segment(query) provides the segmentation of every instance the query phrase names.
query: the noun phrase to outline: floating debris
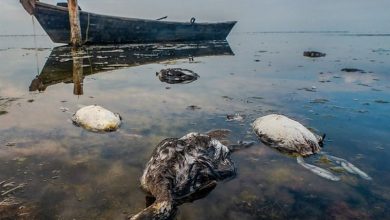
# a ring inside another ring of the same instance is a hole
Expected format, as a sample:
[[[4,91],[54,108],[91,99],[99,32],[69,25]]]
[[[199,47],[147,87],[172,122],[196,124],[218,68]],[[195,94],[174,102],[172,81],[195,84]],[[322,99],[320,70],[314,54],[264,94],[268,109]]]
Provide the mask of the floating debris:
[[[383,53],[390,52],[390,49],[379,48],[379,49],[372,50],[372,52],[379,53]]]
[[[265,99],[263,97],[255,96],[253,97],[249,97],[252,99],[261,100]]]
[[[384,104],[386,104],[390,103],[389,101],[383,100],[375,100],[375,103]]]
[[[372,87],[370,85],[363,83],[359,83],[356,85],[367,87]]]
[[[179,68],[170,68],[168,69],[164,69],[159,72],[156,72],[156,77],[157,75],[161,82],[165,82],[169,84],[187,84],[192,82],[198,79],[199,75],[191,70]]]
[[[73,123],[86,129],[87,130],[97,132],[107,132],[114,131],[118,129],[121,123],[121,118],[119,114],[115,114],[108,110],[100,106],[94,105],[90,105],[92,106],[87,106],[80,109],[73,115],[72,119]]]
[[[60,109],[62,112],[66,112],[70,111],[70,109],[66,107],[60,107]]]
[[[317,87],[313,86],[310,88],[306,87],[302,88],[297,89],[300,90],[301,90],[309,92],[317,92]]]
[[[368,110],[364,110],[360,109],[361,110],[357,110],[356,112],[361,113],[368,113]]]
[[[228,96],[222,96],[222,98],[229,101],[233,100],[233,98]]]
[[[311,101],[310,102],[310,103],[317,104],[324,104],[328,102],[329,102],[329,100],[320,98],[321,99],[315,99]]]
[[[13,195],[18,191],[23,189],[27,184],[17,184],[9,180],[5,181],[0,181],[0,187],[1,191],[0,196],[0,219],[8,220],[6,219],[20,220],[35,219],[32,212],[33,210],[21,200],[17,198]]]
[[[321,57],[325,57],[326,55],[326,53],[319,52],[315,51],[305,51],[303,54],[303,56],[307,57],[316,58]]]
[[[25,184],[20,184],[16,186],[1,193],[1,196],[7,196],[7,195],[12,193],[25,187]],[[12,186],[13,184],[10,185],[4,184],[3,187]]]
[[[353,68],[344,68],[340,70],[343,72],[353,72],[366,73],[364,70]]]
[[[239,113],[234,113],[236,114],[230,114],[226,116],[227,120],[225,121],[236,121],[241,122],[245,120],[246,117],[247,116]]]
[[[191,105],[189,106],[185,109],[195,111],[195,110],[199,110],[202,108],[200,107],[195,105]]]

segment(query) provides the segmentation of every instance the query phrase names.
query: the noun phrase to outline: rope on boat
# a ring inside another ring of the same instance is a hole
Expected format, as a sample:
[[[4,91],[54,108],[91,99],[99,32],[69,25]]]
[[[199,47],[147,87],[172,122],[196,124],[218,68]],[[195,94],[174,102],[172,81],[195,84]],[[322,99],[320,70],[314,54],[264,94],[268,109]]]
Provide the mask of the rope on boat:
[[[90,24],[90,13],[86,13],[88,14],[87,24],[86,33],[86,37],[84,42],[85,44],[88,40],[88,36]]]
[[[34,48],[36,61],[37,75],[38,76],[40,74],[38,56],[37,42],[36,35],[36,31],[34,17],[32,16],[31,15],[32,19],[33,32],[34,42]]]

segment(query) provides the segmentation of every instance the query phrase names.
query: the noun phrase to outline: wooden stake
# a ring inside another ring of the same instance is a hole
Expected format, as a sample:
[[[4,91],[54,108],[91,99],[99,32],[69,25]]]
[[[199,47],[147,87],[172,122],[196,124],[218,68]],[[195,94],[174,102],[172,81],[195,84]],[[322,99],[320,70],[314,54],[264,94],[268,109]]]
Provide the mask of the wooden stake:
[[[81,52],[82,52],[81,48],[72,47],[73,69],[73,79],[74,89],[73,91],[74,95],[83,95],[83,78],[84,80],[83,71],[83,58]]]
[[[78,47],[82,45],[82,37],[81,33],[80,22],[78,6],[78,0],[68,0],[69,19],[70,23],[71,36],[70,37],[70,44],[74,47]]]

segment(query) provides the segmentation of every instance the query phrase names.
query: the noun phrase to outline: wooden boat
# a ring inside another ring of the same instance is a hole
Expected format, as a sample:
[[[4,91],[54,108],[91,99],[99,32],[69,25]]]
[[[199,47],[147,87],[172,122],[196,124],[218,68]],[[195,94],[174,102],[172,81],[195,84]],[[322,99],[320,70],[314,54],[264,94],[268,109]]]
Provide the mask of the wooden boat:
[[[150,20],[131,18],[127,18],[103,15],[88,12],[80,10],[80,23],[82,35],[82,40],[84,44],[114,44],[137,43],[174,42],[193,41],[216,40],[224,40],[228,35],[236,23],[235,21],[218,23],[197,23],[194,18],[187,22],[176,22],[156,20]],[[65,4],[59,4],[56,6],[40,2],[37,0],[19,0],[27,12],[34,15],[53,42],[69,44],[70,40],[70,29],[68,9]]]
[[[234,55],[227,41],[203,41],[205,42],[181,43],[136,44],[92,46],[85,46],[79,49],[77,54],[72,53],[72,47],[68,46],[55,47],[52,51],[39,75],[32,81],[29,87],[29,91],[44,91],[49,86],[61,83],[76,83],[83,80],[75,76],[81,75],[82,79],[85,76],[112,71],[117,69],[143,65],[154,63],[158,63],[182,59],[196,59],[197,57],[214,56],[230,56]],[[73,68],[76,60],[79,64],[79,70]]]

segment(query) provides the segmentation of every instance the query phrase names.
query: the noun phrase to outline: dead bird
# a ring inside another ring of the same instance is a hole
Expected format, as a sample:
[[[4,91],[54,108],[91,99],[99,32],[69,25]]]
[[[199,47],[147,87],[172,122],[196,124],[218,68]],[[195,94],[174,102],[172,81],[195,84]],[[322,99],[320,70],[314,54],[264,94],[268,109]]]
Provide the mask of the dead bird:
[[[165,82],[169,84],[185,84],[190,83],[198,79],[199,75],[191,70],[179,68],[171,68],[167,69],[163,69],[159,72],[155,72],[161,82]]]
[[[131,220],[151,219],[158,220],[172,219],[176,214],[178,206],[186,202],[191,202],[204,197],[216,187],[218,181],[226,180],[232,178],[236,175],[236,170],[233,162],[230,157],[232,151],[239,149],[238,144],[242,147],[247,147],[253,144],[253,142],[241,143],[227,147],[214,137],[219,136],[223,136],[227,133],[214,131],[207,134],[194,133],[190,133],[181,138],[168,138],[159,143],[155,149],[150,160],[147,164],[141,179],[141,188],[147,193],[149,198],[152,198],[152,203],[147,204],[148,207],[143,210],[139,213],[131,217]]]
[[[282,115],[272,114],[257,119],[252,125],[255,133],[263,143],[280,151],[286,153],[293,155],[297,155],[297,161],[299,165],[324,178],[334,181],[340,180],[340,178],[327,170],[310,164],[305,163],[303,157],[309,156],[315,154],[321,154],[326,156],[329,160],[329,161],[342,166],[343,169],[350,173],[355,174],[367,180],[372,180],[369,176],[355,166],[344,159],[325,154],[320,152],[324,141],[325,135],[321,136],[315,134],[298,122]]]
[[[78,110],[72,117],[72,121],[75,125],[80,126],[90,131],[97,132],[106,132],[115,131],[119,128],[121,124],[121,120],[122,120],[120,115],[112,112],[100,106],[96,105],[89,105],[91,106],[86,106]]]

